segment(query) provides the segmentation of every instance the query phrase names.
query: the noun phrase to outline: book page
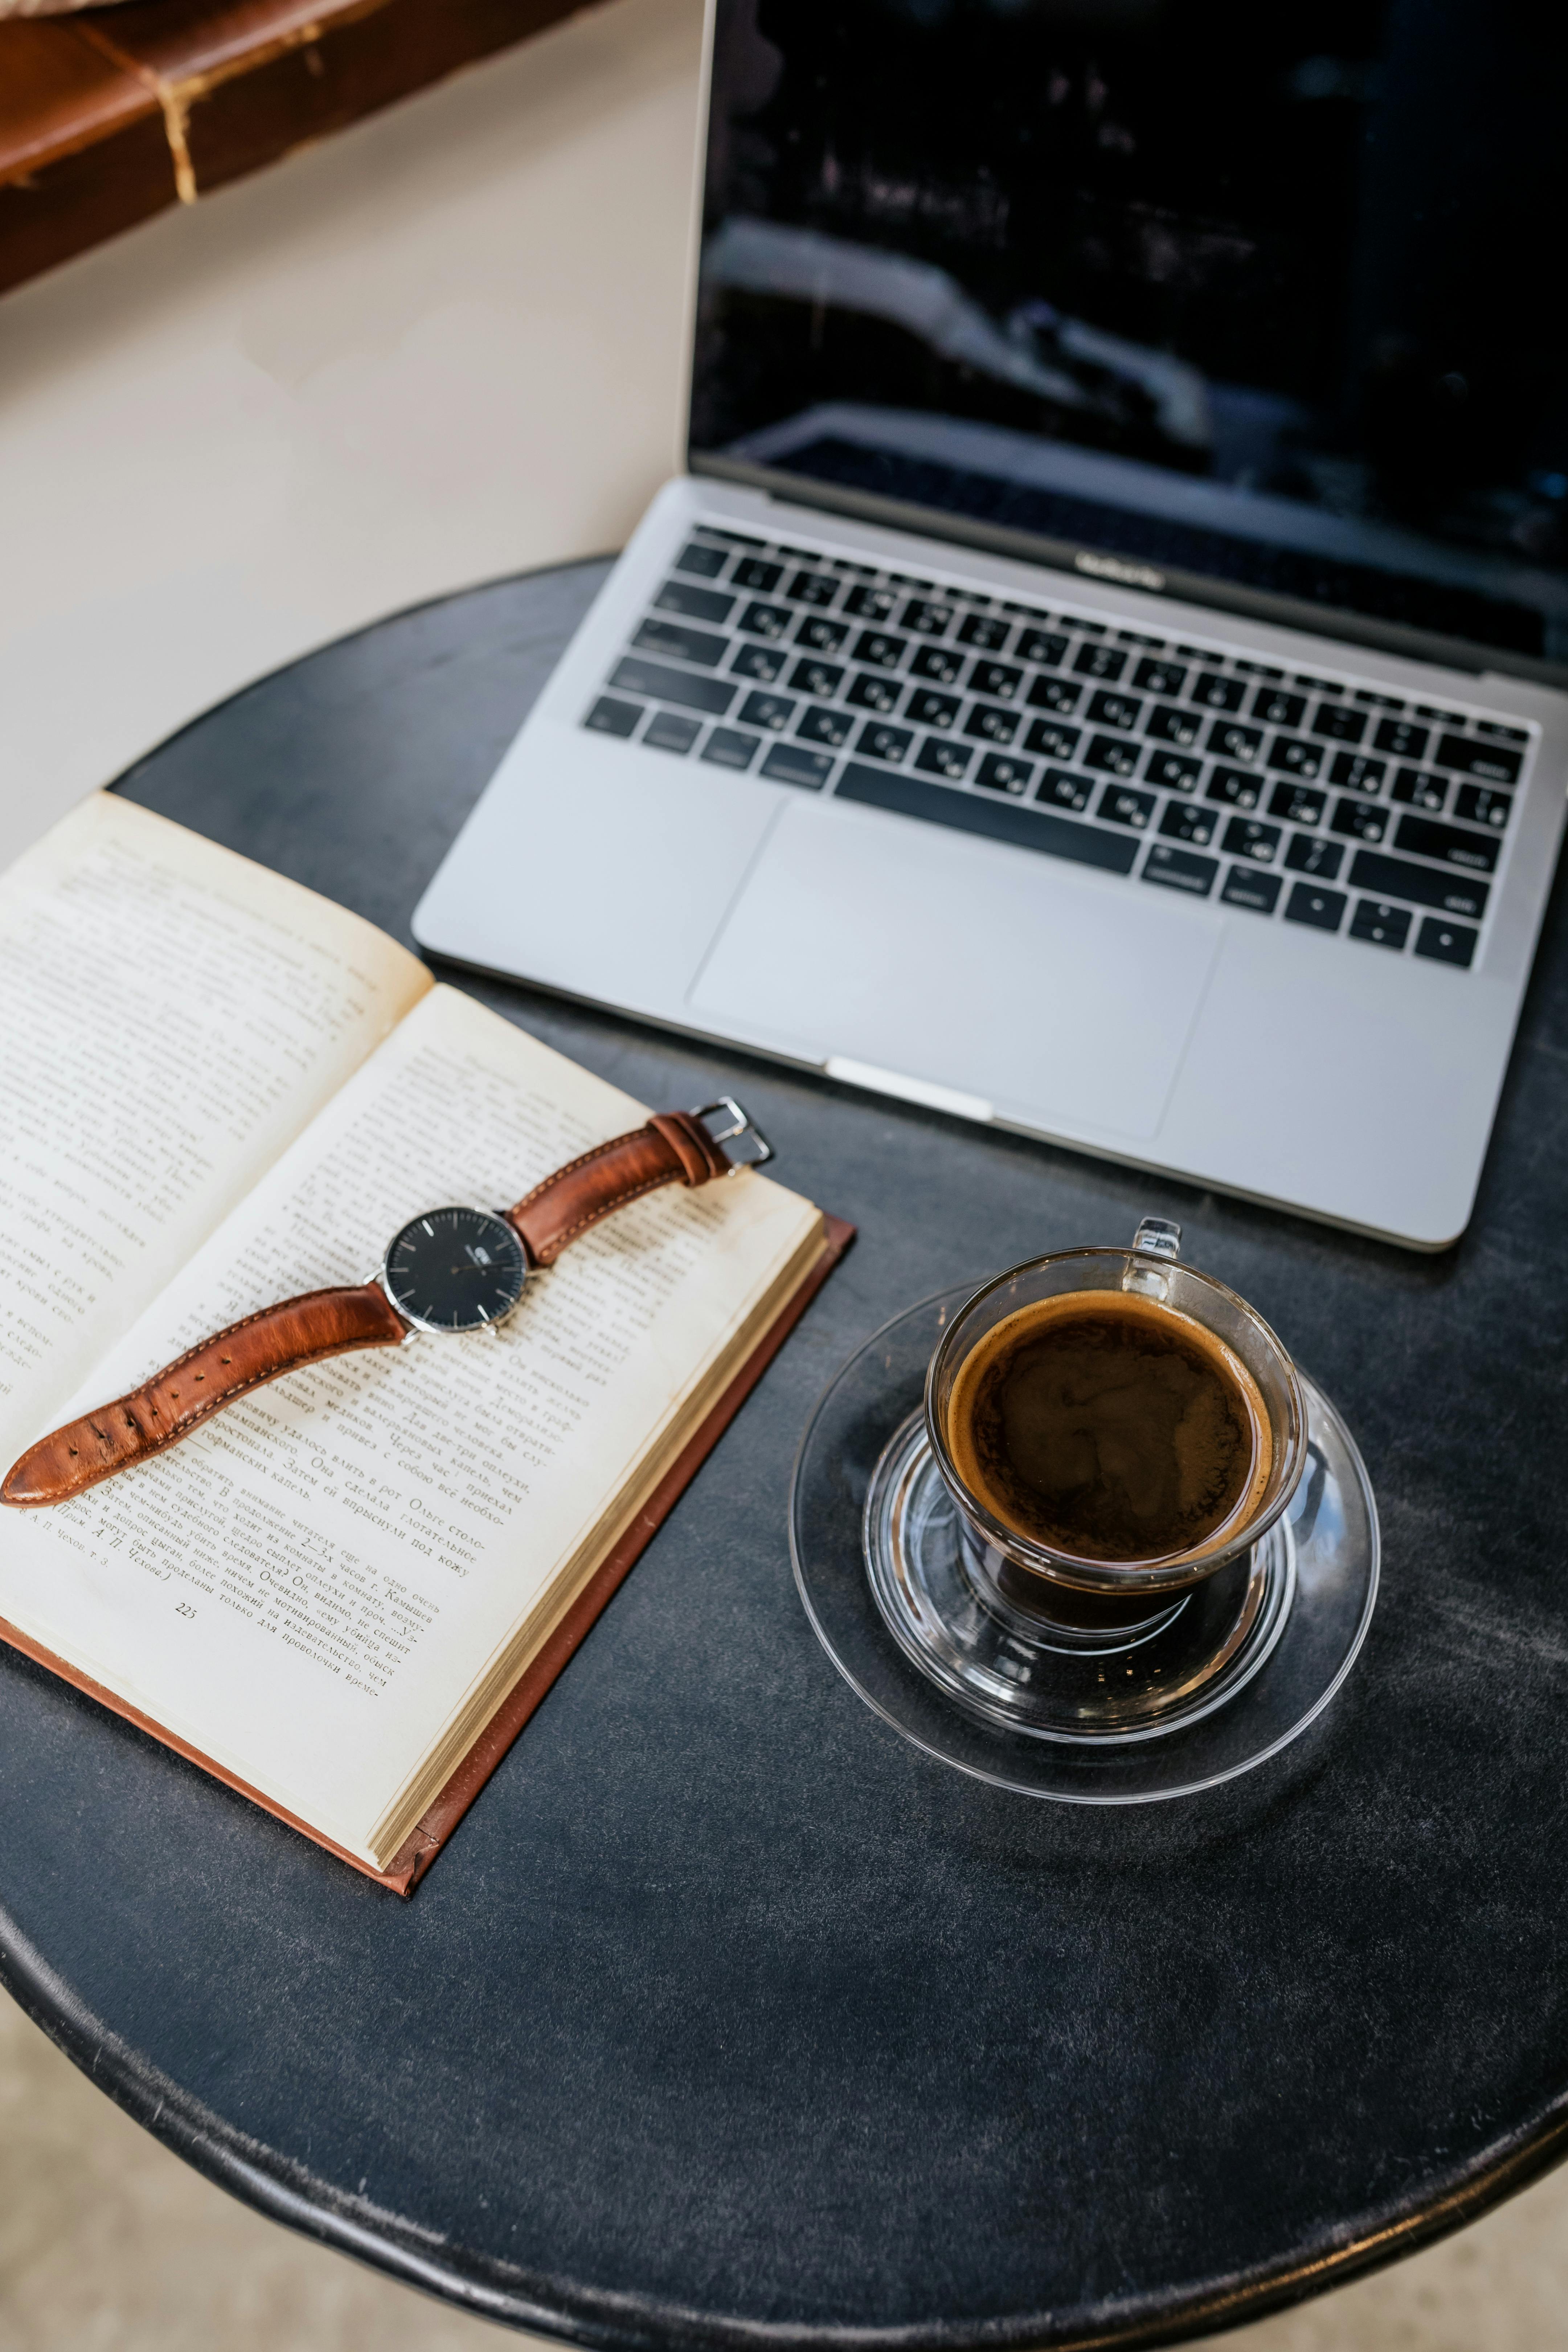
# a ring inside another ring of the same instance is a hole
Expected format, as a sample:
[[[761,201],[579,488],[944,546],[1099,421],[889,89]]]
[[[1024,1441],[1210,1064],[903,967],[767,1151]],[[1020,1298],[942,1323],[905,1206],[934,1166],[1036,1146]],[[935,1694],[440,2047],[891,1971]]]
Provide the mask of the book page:
[[[236,1403],[172,1451],[51,1510],[0,1514],[0,1613],[351,1850],[384,1862],[401,1842],[407,1796],[531,1620],[550,1615],[552,1597],[734,1335],[820,1232],[820,1213],[780,1186],[751,1174],[689,1192],[675,1186],[635,1202],[576,1242],[495,1330],[369,1351],[303,1370]],[[454,1202],[501,1207],[587,1147],[643,1122],[645,1109],[457,992],[438,987],[406,1018],[177,1278],[71,1410],[121,1393],[205,1334],[284,1295],[365,1277],[394,1233],[419,1211]]]
[[[423,965],[369,924],[314,894],[124,800],[95,793],[0,877],[0,1469],[59,1418],[64,1401],[224,1216],[432,982]]]

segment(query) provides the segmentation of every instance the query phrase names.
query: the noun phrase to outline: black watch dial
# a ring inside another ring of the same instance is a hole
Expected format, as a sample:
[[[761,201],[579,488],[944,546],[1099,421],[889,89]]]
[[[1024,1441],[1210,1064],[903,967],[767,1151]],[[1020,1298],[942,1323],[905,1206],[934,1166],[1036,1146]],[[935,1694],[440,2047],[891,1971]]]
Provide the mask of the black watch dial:
[[[396,1307],[415,1324],[444,1332],[468,1331],[500,1320],[517,1305],[529,1272],[522,1245],[513,1228],[500,1217],[469,1207],[449,1206],[430,1211],[411,1221],[396,1234],[386,1255],[385,1286]]]

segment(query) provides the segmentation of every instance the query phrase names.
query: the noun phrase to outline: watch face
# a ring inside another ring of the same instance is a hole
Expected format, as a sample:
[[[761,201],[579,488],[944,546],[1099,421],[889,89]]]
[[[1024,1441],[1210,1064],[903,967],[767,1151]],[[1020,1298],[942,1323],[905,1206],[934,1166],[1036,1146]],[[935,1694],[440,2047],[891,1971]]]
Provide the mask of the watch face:
[[[528,1271],[522,1244],[511,1226],[497,1216],[468,1207],[450,1206],[432,1210],[408,1223],[395,1236],[386,1255],[385,1286],[395,1305],[415,1324],[441,1331],[460,1332],[478,1328],[506,1317],[521,1295]]]

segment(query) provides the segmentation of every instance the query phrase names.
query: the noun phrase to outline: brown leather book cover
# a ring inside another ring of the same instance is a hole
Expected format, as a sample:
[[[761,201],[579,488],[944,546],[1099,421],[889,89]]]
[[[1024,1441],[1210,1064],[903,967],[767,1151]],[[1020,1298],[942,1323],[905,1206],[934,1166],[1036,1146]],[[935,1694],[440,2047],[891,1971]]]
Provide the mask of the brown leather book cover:
[[[717,1443],[816,1295],[856,1238],[855,1226],[825,1214],[825,1239],[816,1265],[784,1306],[620,1538],[446,1783],[392,1863],[379,1872],[3,1620],[0,1638],[103,1706],[180,1754],[357,1870],[403,1896],[410,1894]]]

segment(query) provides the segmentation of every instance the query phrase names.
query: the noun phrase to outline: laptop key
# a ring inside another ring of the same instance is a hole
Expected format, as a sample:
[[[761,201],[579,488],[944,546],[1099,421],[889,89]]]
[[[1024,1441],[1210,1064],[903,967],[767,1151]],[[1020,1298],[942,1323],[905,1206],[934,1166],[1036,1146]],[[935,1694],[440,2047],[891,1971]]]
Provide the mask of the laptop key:
[[[1141,756],[1141,746],[1123,739],[1095,735],[1083,756],[1085,765],[1099,772],[1121,777],[1129,777],[1134,772]]]
[[[1126,666],[1128,655],[1107,645],[1089,642],[1081,646],[1071,666],[1075,672],[1087,677],[1114,682],[1120,679]]]
[[[791,688],[822,698],[829,698],[837,691],[845,674],[843,667],[810,658],[797,661],[788,681]]]
[[[917,723],[939,729],[951,729],[962,706],[960,697],[942,693],[929,688],[921,688],[911,695],[905,715]]]
[[[786,593],[790,600],[816,607],[825,606],[832,603],[841,583],[831,575],[802,570],[790,583]]]
[[[678,571],[704,577],[714,577],[722,571],[731,552],[728,548],[695,541],[689,543],[676,559],[674,568]]]
[[[1211,726],[1205,748],[1225,757],[1246,762],[1255,762],[1259,756],[1263,740],[1263,730],[1237,722],[1220,720]]]
[[[622,738],[630,737],[645,713],[643,704],[622,701],[609,696],[601,696],[591,708],[583,723],[589,730]]]
[[[1448,790],[1449,778],[1407,767],[1400,770],[1393,785],[1391,796],[1394,801],[1415,806],[1428,812],[1438,812],[1443,809]]]
[[[993,705],[975,703],[963,730],[966,735],[1002,743],[1011,743],[1021,722],[1022,713]]]
[[[629,656],[619,660],[608,682],[613,688],[718,717],[727,713],[738,689],[732,683],[706,675],[694,675]]]
[[[1330,931],[1338,931],[1343,919],[1347,900],[1342,893],[1321,888],[1310,882],[1301,881],[1292,887],[1284,909],[1285,919]]]
[[[1058,667],[1070,642],[1067,635],[1038,628],[1026,628],[1022,633],[1014,649],[1019,658],[1041,667]]]
[[[662,709],[655,712],[641,738],[643,744],[682,755],[689,750],[701,730],[701,720]]]
[[[889,632],[867,630],[861,633],[853,649],[854,658],[889,670],[898,668],[909,648],[907,639]]]
[[[1159,830],[1162,835],[1182,842],[1205,845],[1212,840],[1219,814],[1200,802],[1167,804],[1160,822]]]
[[[892,713],[902,694],[902,684],[869,671],[857,674],[845,698],[854,708],[872,710],[884,714]]]
[[[732,595],[699,587],[689,583],[673,579],[666,583],[654,601],[656,610],[716,625],[726,621],[736,601]]]
[[[1147,882],[1180,889],[1193,895],[1207,898],[1219,869],[1218,859],[1203,857],[1156,842],[1151,845],[1141,877]]]
[[[1294,834],[1288,846],[1284,862],[1288,869],[1327,881],[1337,879],[1345,852],[1342,845],[1303,833]]]
[[[1429,729],[1404,719],[1384,719],[1377,725],[1373,738],[1373,745],[1376,750],[1405,759],[1418,761],[1425,755],[1429,738]]]
[[[633,637],[633,645],[641,649],[681,659],[700,667],[716,667],[730,646],[726,638],[676,623],[646,619]]]
[[[742,614],[737,625],[743,632],[773,640],[782,636],[795,616],[787,607],[753,601]]]
[[[1498,843],[1488,835],[1411,814],[1399,819],[1394,846],[1472,871],[1489,874],[1495,870],[1499,854]]]
[[[802,740],[841,748],[847,740],[854,723],[841,711],[828,708],[817,707],[805,710],[798,723],[795,733]]]
[[[1349,789],[1370,796],[1379,793],[1386,773],[1386,762],[1360,754],[1341,752],[1334,756],[1330,768],[1330,780],[1334,785]]]
[[[710,735],[700,756],[703,761],[737,770],[748,769],[760,745],[761,738],[727,728],[715,728]]]
[[[1036,802],[1081,814],[1088,806],[1094,788],[1092,779],[1053,767],[1047,767],[1036,793]]]
[[[900,762],[904,759],[913,740],[911,730],[889,726],[877,721],[868,721],[862,727],[856,744],[856,751],[892,763]]]
[[[896,591],[883,587],[861,584],[849,592],[842,610],[854,616],[874,621],[885,620],[890,615],[898,600]]]
[[[963,657],[952,649],[934,646],[923,646],[917,650],[910,665],[910,676],[948,686],[956,683],[963,665]]]
[[[1230,866],[1220,896],[1224,903],[1266,915],[1272,914],[1278,901],[1282,881],[1279,876],[1252,871],[1241,865]]]
[[[1062,714],[1073,713],[1081,697],[1081,688],[1064,680],[1051,677],[1037,677],[1031,685],[1026,699],[1030,706]]]
[[[1300,739],[1280,736],[1274,739],[1267,756],[1267,764],[1273,769],[1310,781],[1319,775],[1325,754],[1323,746]]]
[[[1177,752],[1156,751],[1151,754],[1145,772],[1145,781],[1153,785],[1186,793],[1194,790],[1201,773],[1202,762],[1192,756]]]
[[[1444,735],[1432,757],[1436,764],[1456,769],[1479,781],[1512,784],[1517,782],[1522,767],[1522,752],[1490,741]]]
[[[1009,620],[994,615],[973,614],[962,625],[958,633],[959,643],[984,651],[997,651],[1005,645],[1013,625]]]
[[[926,738],[914,763],[916,768],[925,772],[940,775],[952,781],[959,781],[965,775],[973,755],[972,750],[955,741],[938,736]]]
[[[731,674],[771,684],[779,677],[787,664],[788,656],[784,648],[754,642],[740,646],[729,666]]]
[[[1227,824],[1222,846],[1230,854],[1243,856],[1258,864],[1268,864],[1272,862],[1281,836],[1280,827],[1256,820],[1236,816]]]
[[[795,633],[795,644],[801,647],[822,653],[837,653],[843,646],[849,633],[847,624],[811,614],[802,621]]]
[[[747,698],[737,715],[740,722],[763,728],[777,732],[784,730],[797,706],[792,698],[763,692],[754,692]]]
[[[941,637],[946,635],[954,618],[954,608],[928,599],[911,599],[904,607],[899,617],[899,627],[930,637]]]
[[[1150,740],[1186,747],[1195,744],[1200,731],[1200,722],[1191,711],[1165,706],[1156,706],[1151,712],[1144,732]]]
[[[1478,933],[1468,928],[1427,917],[1423,921],[1413,950],[1416,955],[1468,969],[1472,962]]]
[[[1374,944],[1397,951],[1404,949],[1412,919],[1407,910],[1376,899],[1363,898],[1358,900],[1350,928],[1350,936],[1357,940]]]
[[[983,759],[974,777],[975,783],[988,790],[1003,792],[1014,797],[1023,797],[1035,772],[1034,763],[1007,754],[993,753]]]
[[[821,790],[831,772],[833,762],[831,755],[809,751],[797,743],[778,743],[770,748],[760,772],[764,777],[800,787]]]
[[[1459,818],[1500,831],[1507,824],[1512,804],[1511,793],[1489,787],[1465,784],[1458,789],[1454,814]]]
[[[742,558],[731,576],[734,584],[740,588],[766,594],[776,587],[783,575],[783,565],[755,557]]]
[[[1141,701],[1126,695],[1103,690],[1092,696],[1085,717],[1092,723],[1105,725],[1129,731],[1135,728],[1142,708]]]
[[[1190,698],[1192,703],[1202,708],[1225,712],[1239,710],[1246,690],[1245,681],[1241,678],[1201,673],[1194,683]]]
[[[1156,695],[1180,696],[1185,683],[1187,673],[1186,667],[1181,664],[1144,657],[1138,664],[1131,682],[1136,688]]]
[[[1047,719],[1037,719],[1031,724],[1023,747],[1027,751],[1043,754],[1054,760],[1069,761],[1074,757],[1080,736],[1080,729]]]
[[[1350,884],[1382,898],[1398,898],[1478,921],[1484,914],[1490,890],[1487,882],[1465,878],[1456,873],[1416,865],[1378,851],[1363,849],[1355,852],[1349,877]]]
[[[1101,820],[1139,830],[1146,829],[1156,805],[1156,795],[1109,783],[1102,793],[1095,813]]]
[[[1385,807],[1349,798],[1341,798],[1336,804],[1331,822],[1331,829],[1335,834],[1351,836],[1365,842],[1377,843],[1384,839],[1390,814]]]
[[[1321,823],[1327,802],[1326,793],[1288,782],[1282,782],[1275,785],[1269,802],[1269,814],[1302,825],[1314,826]]]
[[[869,768],[852,761],[846,766],[835,788],[834,797],[949,825],[1047,855],[1126,875],[1137,859],[1138,843],[1126,835],[1049,814],[1037,802],[1022,804],[1009,799],[952,790],[910,772]]]
[[[1341,704],[1325,703],[1316,713],[1310,727],[1313,734],[1348,744],[1360,744],[1368,723],[1365,712]]]
[[[1306,696],[1267,686],[1258,689],[1252,704],[1251,716],[1269,725],[1289,729],[1299,726],[1306,708]]]
[[[1016,694],[1023,677],[1023,671],[1016,667],[990,660],[981,660],[974,664],[968,681],[971,692],[993,697],[1000,700],[1010,700]]]
[[[1215,767],[1205,791],[1205,798],[1249,811],[1258,805],[1263,781],[1257,775],[1241,770]]]

